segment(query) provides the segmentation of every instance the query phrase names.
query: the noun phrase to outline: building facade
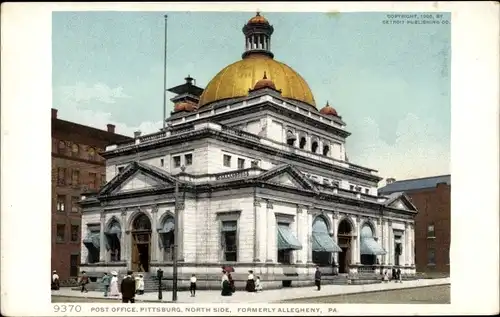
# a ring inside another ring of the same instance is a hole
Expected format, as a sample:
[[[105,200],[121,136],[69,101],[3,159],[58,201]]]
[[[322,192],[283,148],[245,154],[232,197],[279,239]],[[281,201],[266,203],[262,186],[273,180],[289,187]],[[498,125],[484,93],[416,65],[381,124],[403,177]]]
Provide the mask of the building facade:
[[[449,273],[450,269],[450,262],[451,220],[451,175],[439,176],[415,179],[397,181],[390,179],[385,187],[379,189],[379,193],[386,194],[403,191],[409,196],[419,212],[415,219],[415,260],[417,272],[430,272]]]
[[[114,125],[108,125],[108,131],[99,130],[57,118],[57,109],[52,109],[52,213],[52,248],[51,265],[53,270],[57,270],[62,281],[75,277],[79,274],[81,234],[81,215],[79,203],[81,193],[87,190],[98,190],[105,181],[105,166],[104,159],[99,155],[109,143],[131,139],[114,133]]]
[[[291,280],[308,284],[317,264],[325,274],[379,274],[381,269],[398,266],[407,274],[414,274],[414,218],[417,211],[404,193],[395,193],[387,197],[377,195],[377,184],[381,179],[375,170],[351,163],[346,158],[345,143],[349,134],[345,124],[334,108],[327,104],[319,110],[307,82],[289,66],[275,60],[270,48],[273,28],[265,18],[258,14],[243,27],[246,44],[242,59],[221,70],[204,89],[193,85],[191,76],[186,78],[186,83],[169,89],[174,94],[174,110],[167,121],[168,127],[156,133],[142,136],[137,132],[134,141],[108,146],[105,151],[107,184],[97,193],[82,196],[83,219],[82,232],[82,268],[91,275],[113,270],[124,272],[128,269],[154,273],[161,267],[168,280],[172,275],[172,252],[174,243],[178,245],[180,283],[188,283],[189,275],[196,273],[199,281],[219,283],[221,266],[230,265],[236,269],[235,278],[251,269],[269,286]],[[174,233],[176,213],[180,232]],[[175,195],[176,183],[180,193]]]

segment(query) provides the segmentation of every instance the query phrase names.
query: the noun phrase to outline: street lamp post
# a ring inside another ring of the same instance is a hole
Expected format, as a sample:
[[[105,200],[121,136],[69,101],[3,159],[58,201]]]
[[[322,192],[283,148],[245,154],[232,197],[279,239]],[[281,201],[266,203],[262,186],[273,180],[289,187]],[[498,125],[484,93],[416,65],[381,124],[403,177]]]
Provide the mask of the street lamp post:
[[[158,290],[158,299],[161,300],[162,300],[162,282],[163,272],[160,267],[160,269],[158,269],[157,274],[158,279],[159,283]]]
[[[178,253],[179,231],[179,184],[177,180],[175,182],[175,204],[174,227],[174,241],[173,264],[173,280],[172,287],[173,285],[172,292],[172,301],[175,302],[177,301],[177,294],[178,272]]]

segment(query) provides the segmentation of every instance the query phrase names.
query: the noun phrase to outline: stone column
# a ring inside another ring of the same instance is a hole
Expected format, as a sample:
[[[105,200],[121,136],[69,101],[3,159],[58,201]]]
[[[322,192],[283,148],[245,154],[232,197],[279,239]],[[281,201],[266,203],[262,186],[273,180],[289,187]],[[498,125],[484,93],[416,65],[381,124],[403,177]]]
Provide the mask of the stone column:
[[[388,253],[388,264],[390,265],[394,265],[394,235],[392,226],[392,222],[390,219],[388,222],[388,233],[387,231],[388,246],[389,246],[387,251]]]
[[[151,245],[152,243],[151,250],[151,260],[152,262],[156,262],[159,260],[158,257],[159,252],[158,239],[159,234],[157,229],[158,225],[157,223],[158,221],[157,217],[158,213],[158,207],[157,205],[153,205],[151,210],[152,222],[152,228]]]
[[[388,265],[389,263],[389,251],[390,253],[389,246],[389,228],[387,220],[382,219],[383,233],[382,232],[383,243],[383,247],[386,252],[386,254],[382,256],[383,261],[382,264],[384,265]]]
[[[179,222],[178,226],[179,230],[179,236],[178,234],[179,239],[178,243],[176,242],[178,246],[178,261],[184,261],[184,235],[185,233],[184,228],[184,219],[185,199],[183,199],[179,202],[177,210],[175,210],[176,214],[177,212],[179,213],[178,218]]]
[[[276,222],[274,213],[273,208],[273,204],[269,201],[267,201],[266,209],[267,221],[267,251],[266,262],[276,262],[277,256],[277,236],[276,238],[277,233]]]
[[[261,220],[264,215],[262,214],[261,209],[261,204],[258,198],[254,197],[254,227],[255,231],[254,238],[254,262],[260,262],[261,256],[262,231],[261,226]]]
[[[305,252],[307,252],[307,261],[308,265],[313,263],[312,254],[312,223],[313,219],[312,208],[309,208],[307,215],[307,245],[305,249]]]
[[[361,218],[358,216],[356,216],[356,234],[357,236],[355,242],[356,240],[356,258],[355,256],[356,261],[355,262],[356,264],[360,264],[360,244],[361,234],[360,236],[361,229],[361,225],[360,227],[361,222]]]
[[[104,235],[105,227],[105,213],[103,209],[100,214],[100,245],[99,262],[107,262],[106,252],[105,233]]]
[[[334,212],[333,214],[332,223],[333,234],[332,238],[338,246],[338,232],[339,218],[339,214],[338,212]],[[337,268],[339,264],[338,261],[338,252],[335,252],[333,255]]]
[[[413,268],[415,265],[415,247],[414,249],[415,238],[414,225],[413,223],[409,225],[410,231],[410,264]]]
[[[404,240],[405,248],[403,249],[407,249],[404,252],[405,259],[404,264],[405,262],[405,266],[409,266],[411,262],[410,263],[411,248],[410,246],[411,236],[409,223],[405,223],[405,242]]]
[[[126,235],[125,233],[127,228],[126,219],[126,211],[125,207],[120,209],[121,215],[121,220],[122,226],[121,226],[120,247],[120,261],[126,261],[128,258],[128,252],[126,240]]]
[[[302,263],[303,256],[304,250],[304,246],[302,241],[303,229],[304,224],[303,223],[302,217],[303,211],[301,206],[297,204],[296,209],[296,216],[295,221],[297,236],[298,240],[300,241],[303,246],[302,250],[298,250],[294,252],[296,252],[295,262],[298,263]]]
[[[375,218],[374,221],[376,225],[376,233],[377,241],[379,244],[379,245],[383,247],[382,234],[382,223],[380,219],[379,218]],[[376,256],[379,263],[382,264],[382,256],[380,255],[378,255]]]

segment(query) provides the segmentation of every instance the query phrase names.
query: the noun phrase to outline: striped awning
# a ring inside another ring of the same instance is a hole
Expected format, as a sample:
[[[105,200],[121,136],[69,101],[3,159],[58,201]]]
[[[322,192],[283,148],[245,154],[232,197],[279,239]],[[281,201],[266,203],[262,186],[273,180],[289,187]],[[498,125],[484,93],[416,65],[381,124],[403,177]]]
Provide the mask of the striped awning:
[[[335,242],[330,236],[328,233],[324,232],[314,232],[313,230],[312,235],[312,250],[316,252],[342,252],[342,250]]]
[[[386,254],[386,252],[378,243],[373,237],[362,237],[360,243],[360,254],[365,255],[382,255]]]
[[[295,236],[289,226],[285,224],[278,224],[277,241],[277,246],[278,250],[299,250],[303,249],[301,244]]]

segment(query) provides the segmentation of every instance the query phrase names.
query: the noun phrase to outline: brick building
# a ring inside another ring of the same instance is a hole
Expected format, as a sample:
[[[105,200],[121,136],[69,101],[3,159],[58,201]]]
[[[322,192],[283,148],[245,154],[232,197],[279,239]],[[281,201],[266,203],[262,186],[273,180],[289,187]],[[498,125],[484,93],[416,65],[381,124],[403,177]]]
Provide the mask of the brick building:
[[[77,203],[82,192],[86,190],[98,190],[105,181],[105,160],[98,154],[110,143],[119,141],[130,140],[125,136],[115,134],[115,127],[109,124],[105,131],[63,120],[57,118],[57,110],[52,108],[52,242],[52,250],[51,265],[53,270],[57,270],[62,280],[77,276],[81,241],[80,236],[81,214]]]
[[[397,192],[405,192],[411,199],[413,204],[417,207],[418,213],[415,219],[415,248],[416,266],[417,272],[432,272],[449,273],[450,257],[449,257],[451,229],[450,225],[451,211],[450,205],[451,177],[450,175],[439,176],[415,179],[396,181],[393,179],[387,179],[388,184],[384,187],[379,189],[379,193],[386,195]]]

